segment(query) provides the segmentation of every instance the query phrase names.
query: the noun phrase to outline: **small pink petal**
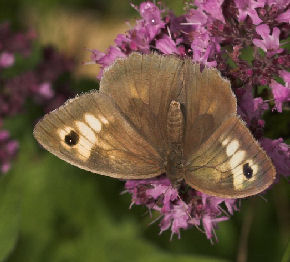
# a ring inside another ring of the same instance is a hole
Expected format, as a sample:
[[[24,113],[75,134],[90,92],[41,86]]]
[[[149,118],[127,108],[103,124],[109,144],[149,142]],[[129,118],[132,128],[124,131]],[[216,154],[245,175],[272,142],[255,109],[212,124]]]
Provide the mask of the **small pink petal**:
[[[176,44],[169,36],[165,35],[164,35],[162,39],[156,40],[156,48],[162,52],[162,53],[167,54],[179,54],[179,50],[177,49]]]
[[[14,54],[8,52],[4,52],[0,54],[0,67],[5,68],[11,67],[14,63],[15,59],[14,58]]]

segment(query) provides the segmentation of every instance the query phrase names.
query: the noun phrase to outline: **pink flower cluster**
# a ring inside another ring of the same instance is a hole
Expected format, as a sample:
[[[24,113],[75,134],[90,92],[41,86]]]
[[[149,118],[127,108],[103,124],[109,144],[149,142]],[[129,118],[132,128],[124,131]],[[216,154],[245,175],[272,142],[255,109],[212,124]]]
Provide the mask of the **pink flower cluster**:
[[[92,61],[101,65],[102,69],[98,76],[102,76],[103,69],[110,65],[119,57],[126,57],[132,52],[149,53],[153,51],[165,54],[173,54],[183,57],[191,57],[193,61],[209,67],[217,67],[225,77],[231,80],[232,88],[238,98],[238,112],[246,122],[251,131],[271,157],[279,174],[290,176],[290,147],[284,143],[282,138],[274,140],[263,137],[264,121],[262,117],[263,112],[271,107],[281,113],[284,104],[290,101],[290,75],[289,71],[290,56],[283,44],[289,36],[289,25],[290,19],[289,0],[195,0],[194,3],[187,4],[184,15],[176,16],[170,11],[151,2],[142,2],[139,7],[133,6],[140,14],[141,19],[137,20],[135,26],[128,30],[126,34],[121,34],[116,37],[114,46],[110,46],[105,53],[92,49]],[[172,234],[180,235],[180,229],[202,226],[208,239],[212,239],[218,222],[227,220],[237,208],[237,199],[223,199],[206,195],[190,188],[183,193],[179,191],[180,199],[176,190],[172,188],[168,179],[164,175],[155,179],[132,181],[127,181],[125,187],[127,191],[132,194],[132,204],[145,205],[149,209],[159,210],[161,217],[160,227],[162,231],[171,229]],[[267,97],[257,97],[258,89],[261,85],[268,86]],[[243,58],[244,50],[250,50],[251,58]]]
[[[159,177],[154,179],[142,180],[128,180],[125,185],[126,191],[132,194],[132,205],[145,205],[150,210],[156,210],[161,213],[157,220],[160,219],[161,221],[159,225],[161,230],[160,233],[171,228],[171,239],[175,233],[180,239],[180,229],[185,229],[194,226],[205,233],[208,239],[212,239],[213,236],[216,236],[214,228],[216,227],[218,222],[228,220],[234,211],[238,210],[237,204],[237,200],[233,199],[224,199],[217,197],[207,195],[188,187],[184,186],[179,192],[171,186],[169,179],[164,174]],[[227,210],[227,211],[222,208],[223,204]],[[204,230],[200,229],[202,225]]]
[[[5,173],[10,169],[11,165],[10,160],[15,157],[16,154],[19,146],[17,141],[10,138],[10,135],[8,131],[6,130],[0,130],[0,162],[1,166],[0,167],[0,171],[1,173]]]
[[[3,23],[1,24],[0,25],[0,71],[2,67],[3,68],[7,68],[12,67],[15,61],[15,53],[19,53],[26,57],[30,54],[31,48],[31,42],[35,37],[35,35],[33,31],[31,31],[27,33],[15,33],[10,30],[10,27],[8,23]]]
[[[53,48],[47,47],[42,49],[42,56],[41,60],[34,68],[11,76],[7,77],[7,70],[13,72],[13,68],[17,63],[17,56],[22,56],[22,59],[29,59],[32,52],[32,42],[35,37],[34,32],[22,33],[16,33],[11,30],[9,23],[0,24],[0,81],[1,85],[0,90],[0,173],[6,173],[10,168],[10,163],[17,153],[18,147],[17,141],[11,139],[8,131],[3,129],[3,121],[8,117],[12,116],[21,112],[25,109],[27,100],[32,99],[36,104],[40,104],[46,113],[61,105],[67,99],[69,91],[62,85],[59,90],[55,90],[51,87],[63,73],[71,71],[73,67],[73,62],[57,52]]]

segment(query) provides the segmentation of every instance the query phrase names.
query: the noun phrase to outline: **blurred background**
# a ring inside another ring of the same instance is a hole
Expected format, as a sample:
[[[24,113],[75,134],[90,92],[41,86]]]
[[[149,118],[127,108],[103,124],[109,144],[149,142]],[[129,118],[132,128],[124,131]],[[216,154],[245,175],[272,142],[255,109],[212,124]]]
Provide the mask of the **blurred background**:
[[[10,47],[16,50],[14,66],[1,71],[0,91],[10,78],[14,78],[15,94],[10,105],[13,110],[1,116],[0,129],[9,131],[0,135],[0,153],[4,146],[8,150],[3,157],[10,163],[5,166],[0,179],[0,261],[18,262],[57,261],[61,262],[75,261],[234,261],[239,257],[248,257],[247,261],[289,261],[289,189],[287,181],[283,179],[264,195],[264,199],[256,197],[241,201],[241,209],[228,221],[220,223],[217,231],[218,243],[211,244],[202,233],[194,228],[181,233],[181,239],[174,238],[170,241],[170,231],[159,234],[158,222],[149,226],[152,220],[143,207],[138,206],[128,210],[131,200],[128,194],[120,194],[123,190],[123,181],[95,175],[72,166],[41,149],[33,138],[32,134],[33,126],[42,115],[74,94],[98,88],[97,76],[99,69],[95,64],[84,65],[90,58],[89,48],[104,51],[112,44],[117,34],[124,33],[139,16],[128,1],[100,0],[12,0],[0,0],[0,34]],[[273,138],[283,137],[289,143],[289,127],[285,119],[287,112],[281,114],[269,112],[264,117],[277,128],[266,127],[266,136]],[[183,10],[183,1],[168,1],[162,2],[177,14],[181,14]],[[25,86],[27,78],[42,89],[32,90]],[[62,90],[57,97],[49,93],[48,83],[54,85],[54,90]],[[18,38],[27,41],[27,46],[13,46]],[[134,4],[139,5],[141,1],[134,0]],[[15,37],[13,32],[23,32]]]

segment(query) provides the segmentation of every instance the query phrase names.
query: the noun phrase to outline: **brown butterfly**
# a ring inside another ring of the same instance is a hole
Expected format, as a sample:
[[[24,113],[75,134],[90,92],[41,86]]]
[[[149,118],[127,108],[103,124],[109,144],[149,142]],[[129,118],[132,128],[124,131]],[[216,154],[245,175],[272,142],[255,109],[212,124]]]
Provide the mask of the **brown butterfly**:
[[[271,161],[237,115],[236,99],[230,88],[230,82],[222,78],[217,70],[206,68],[201,72],[199,65],[193,63],[188,59],[181,59],[171,56],[164,56],[156,54],[144,55],[133,53],[126,59],[117,60],[105,73],[100,83],[100,90],[87,93],[67,101],[63,106],[44,116],[34,129],[34,136],[43,147],[60,158],[83,169],[99,174],[122,179],[140,179],[153,178],[165,172],[176,189],[183,180],[190,186],[204,193],[225,198],[240,198],[256,194],[264,190],[272,184],[276,173]]]

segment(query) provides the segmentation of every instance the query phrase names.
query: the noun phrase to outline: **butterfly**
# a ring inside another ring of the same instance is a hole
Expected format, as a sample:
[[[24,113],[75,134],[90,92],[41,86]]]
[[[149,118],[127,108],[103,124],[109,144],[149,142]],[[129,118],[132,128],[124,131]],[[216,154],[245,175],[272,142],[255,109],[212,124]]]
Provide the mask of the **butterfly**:
[[[231,89],[229,81],[223,78],[216,69],[204,68],[201,72],[200,65],[192,63],[189,59],[182,59],[172,56],[166,56],[155,53],[143,54],[134,53],[125,59],[119,59],[105,71],[100,83],[99,91],[94,90],[69,100],[61,107],[45,115],[35,126],[34,135],[38,142],[48,151],[71,164],[95,173],[121,179],[146,179],[155,177],[165,173],[170,180],[173,187],[178,188],[182,182],[197,190],[210,195],[226,198],[240,198],[261,193],[274,182],[276,171],[270,159],[257,142],[237,114],[237,101]]]

